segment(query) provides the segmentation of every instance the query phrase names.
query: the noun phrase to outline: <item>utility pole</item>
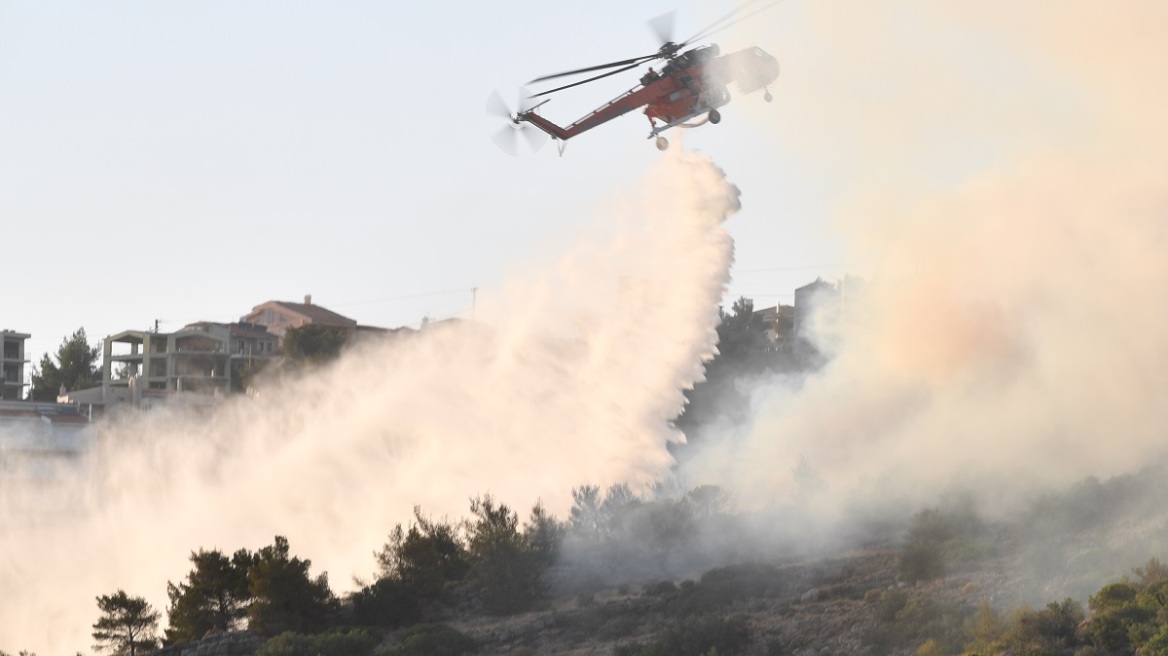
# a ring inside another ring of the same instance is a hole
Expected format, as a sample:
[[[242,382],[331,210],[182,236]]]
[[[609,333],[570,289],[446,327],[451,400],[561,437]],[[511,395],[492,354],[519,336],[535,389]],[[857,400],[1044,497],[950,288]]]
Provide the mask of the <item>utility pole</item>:
[[[477,295],[477,287],[472,287],[472,322],[476,317]]]

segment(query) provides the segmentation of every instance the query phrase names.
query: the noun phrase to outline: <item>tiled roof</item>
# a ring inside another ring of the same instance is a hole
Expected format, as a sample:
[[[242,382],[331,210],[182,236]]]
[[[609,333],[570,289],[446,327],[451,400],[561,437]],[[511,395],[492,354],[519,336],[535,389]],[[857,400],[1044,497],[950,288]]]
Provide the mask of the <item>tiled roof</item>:
[[[352,326],[356,326],[356,321],[327,309],[317,305],[312,304],[298,303],[283,301],[273,301],[272,303],[288,309],[307,317],[314,323],[326,325]]]

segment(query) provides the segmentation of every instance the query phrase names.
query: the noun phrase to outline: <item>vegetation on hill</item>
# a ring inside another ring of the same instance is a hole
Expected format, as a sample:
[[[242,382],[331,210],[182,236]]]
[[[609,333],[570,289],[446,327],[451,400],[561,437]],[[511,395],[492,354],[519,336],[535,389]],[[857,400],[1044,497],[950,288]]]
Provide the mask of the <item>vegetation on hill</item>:
[[[1110,533],[1134,501],[1154,488],[1160,472],[1151,470],[1138,475],[1076,485],[1064,495],[1046,497],[1011,521],[984,520],[968,500],[950,497],[907,518],[891,539],[833,553],[772,552],[768,557],[741,558],[724,545],[753,539],[749,524],[720,489],[704,487],[679,495],[636,495],[626,486],[577,488],[565,522],[536,506],[522,522],[517,511],[487,495],[472,499],[465,520],[434,519],[417,507],[409,524],[395,526],[374,557],[376,577],[354,592],[337,599],[324,575],[311,575],[309,561],[294,557],[283,537],[256,552],[240,549],[232,555],[201,549],[191,553],[191,570],[182,581],[170,584],[166,644],[192,644],[209,633],[249,631],[258,635],[254,653],[266,656],[548,653],[584,647],[623,656],[670,654],[796,654],[841,653],[921,655],[1049,654],[1053,655],[1168,654],[1168,566],[1153,558],[1120,580],[1096,586],[1080,599],[1068,597],[1031,606],[1010,595],[1022,579],[1004,572],[1026,567],[1032,545],[1049,543],[1052,525],[1035,520],[1034,512],[1081,506],[1070,520],[1077,531]],[[158,615],[144,607],[140,647],[152,639]],[[1113,511],[1101,514],[1086,507],[1099,503]]]

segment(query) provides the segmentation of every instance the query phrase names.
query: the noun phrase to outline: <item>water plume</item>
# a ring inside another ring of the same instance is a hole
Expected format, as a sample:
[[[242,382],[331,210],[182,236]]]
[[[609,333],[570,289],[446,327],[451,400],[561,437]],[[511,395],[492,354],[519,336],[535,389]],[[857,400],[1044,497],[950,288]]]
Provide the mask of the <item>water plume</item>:
[[[557,258],[529,264],[497,293],[480,300],[475,319],[434,323],[417,333],[365,344],[330,367],[263,389],[256,398],[236,398],[210,410],[184,410],[179,406],[105,422],[82,475],[59,480],[55,490],[69,499],[66,515],[39,515],[35,507],[4,518],[0,555],[0,584],[13,602],[0,607],[0,649],[63,653],[89,648],[89,627],[96,618],[95,596],[122,588],[166,610],[165,585],[186,575],[188,554],[196,548],[258,549],[278,534],[287,535],[294,553],[312,560],[314,572],[327,569],[340,592],[351,575],[368,575],[374,568],[372,554],[395,523],[408,521],[415,503],[434,516],[464,517],[469,497],[486,492],[522,510],[539,500],[562,516],[575,485],[626,483],[642,488],[666,475],[673,462],[666,445],[684,439],[668,423],[681,411],[684,390],[702,376],[701,361],[713,355],[719,304],[732,258],[732,243],[721,222],[738,208],[738,192],[706,157],[673,151],[576,246]]]

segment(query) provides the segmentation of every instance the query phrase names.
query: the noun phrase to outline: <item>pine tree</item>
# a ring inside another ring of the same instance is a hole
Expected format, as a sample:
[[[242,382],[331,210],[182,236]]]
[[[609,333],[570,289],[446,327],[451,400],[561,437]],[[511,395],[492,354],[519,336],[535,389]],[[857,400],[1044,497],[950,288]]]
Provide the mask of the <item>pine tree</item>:
[[[312,561],[290,557],[289,543],[285,537],[276,535],[274,544],[260,549],[256,554],[247,575],[252,602],[248,610],[248,627],[252,631],[269,637],[286,631],[309,633],[323,631],[328,625],[340,605],[328,586],[327,573],[312,579],[308,573]]]
[[[131,597],[123,590],[119,589],[114,595],[97,596],[97,603],[102,615],[94,625],[92,636],[97,642],[94,647],[97,651],[112,650],[113,656],[135,656],[156,648],[157,642],[155,635],[159,613],[153,610],[143,597]]]
[[[212,630],[224,632],[233,630],[246,615],[250,597],[247,574],[254,557],[245,550],[238,550],[231,559],[218,550],[200,551],[191,553],[190,560],[195,566],[187,576],[187,580],[178,584],[168,583],[168,594],[170,601],[168,612],[169,625],[166,631],[166,643],[171,644],[183,644],[199,639]]]
[[[55,356],[56,362],[47,353],[43,355],[39,367],[35,367],[31,377],[30,399],[40,401],[54,401],[59,395],[60,387],[73,391],[96,385],[102,380],[98,366],[101,348],[88,345],[86,333],[82,326],[72,336],[63,340]]]

